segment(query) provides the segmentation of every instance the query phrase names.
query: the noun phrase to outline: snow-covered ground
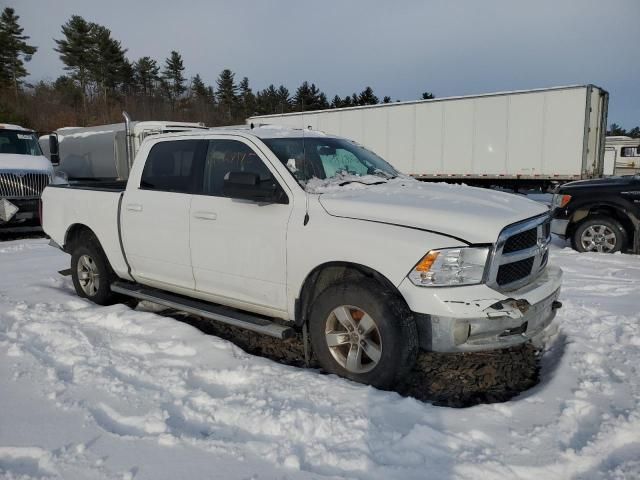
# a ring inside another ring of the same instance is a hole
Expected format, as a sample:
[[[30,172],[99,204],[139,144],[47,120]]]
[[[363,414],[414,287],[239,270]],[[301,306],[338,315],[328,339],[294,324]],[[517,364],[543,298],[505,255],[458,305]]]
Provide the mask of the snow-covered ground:
[[[124,306],[98,307],[76,297],[69,278],[60,277],[56,271],[68,267],[68,257],[39,238],[0,243],[0,478],[128,479],[174,479],[181,478],[262,479],[352,478],[365,479],[493,479],[640,478],[640,257],[625,255],[581,254],[554,246],[551,259],[566,270],[557,333],[543,357],[542,383],[509,402],[462,409],[437,407],[312,371],[279,365],[266,359],[250,356],[229,342],[204,334],[186,324],[148,312],[131,310]]]

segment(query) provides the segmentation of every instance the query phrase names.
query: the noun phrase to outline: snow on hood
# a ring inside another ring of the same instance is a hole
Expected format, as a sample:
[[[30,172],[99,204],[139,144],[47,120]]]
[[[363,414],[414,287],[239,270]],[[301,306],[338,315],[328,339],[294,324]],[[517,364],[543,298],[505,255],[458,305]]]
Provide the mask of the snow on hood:
[[[325,185],[312,184],[308,189],[311,193],[322,193],[319,198],[320,203],[330,215],[396,224],[434,231],[459,238],[471,243],[493,243],[505,226],[548,212],[548,208],[544,205],[517,195],[480,188],[442,183],[427,183],[404,177],[386,181],[380,177],[372,177],[385,184],[366,185],[362,183],[352,183],[344,184],[344,179],[340,183],[344,186],[331,182]],[[366,182],[371,179],[367,176],[358,178]]]
[[[48,171],[52,173],[53,168],[49,160],[43,156],[39,156],[16,154],[0,154],[0,171],[5,170],[19,170]]]

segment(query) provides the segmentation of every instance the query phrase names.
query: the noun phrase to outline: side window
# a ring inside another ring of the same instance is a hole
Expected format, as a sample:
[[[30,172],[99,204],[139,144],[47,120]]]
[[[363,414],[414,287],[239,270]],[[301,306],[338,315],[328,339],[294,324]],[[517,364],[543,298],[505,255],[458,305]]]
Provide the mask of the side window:
[[[141,189],[185,193],[193,193],[195,184],[194,180],[196,161],[196,154],[200,140],[174,140],[159,142],[151,148],[142,174],[140,186]]]
[[[326,178],[332,177],[339,173],[344,172],[357,175],[367,175],[367,167],[352,153],[344,149],[319,145],[317,152],[321,160],[325,172]]]
[[[229,178],[229,172],[245,172],[258,174],[260,181],[259,187],[268,190],[273,190],[277,183],[273,176],[262,160],[248,145],[236,140],[210,140],[208,146],[204,170],[204,182],[202,192],[207,195],[218,196],[225,196],[223,189],[225,179]]]
[[[622,147],[621,150],[621,157],[636,157],[640,156],[640,146],[638,147]]]

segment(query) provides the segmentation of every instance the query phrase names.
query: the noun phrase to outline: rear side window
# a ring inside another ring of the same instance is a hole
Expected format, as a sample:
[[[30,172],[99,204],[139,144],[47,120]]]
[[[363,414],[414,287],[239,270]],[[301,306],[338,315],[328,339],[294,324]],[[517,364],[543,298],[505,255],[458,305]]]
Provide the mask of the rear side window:
[[[176,140],[174,141],[166,141],[158,143],[151,148],[143,171],[140,185],[140,189],[185,193],[193,193],[196,182],[195,178],[197,169],[198,148],[205,143],[200,140]]]

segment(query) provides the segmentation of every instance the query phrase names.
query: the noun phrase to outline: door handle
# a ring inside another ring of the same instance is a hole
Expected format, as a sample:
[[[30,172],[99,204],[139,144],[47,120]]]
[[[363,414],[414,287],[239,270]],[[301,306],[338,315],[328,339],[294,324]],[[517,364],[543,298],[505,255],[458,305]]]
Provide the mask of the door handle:
[[[127,204],[125,208],[129,211],[139,212],[143,211],[143,206],[140,204]]]
[[[212,212],[196,212],[193,214],[194,218],[204,220],[216,220],[217,218],[217,214]]]

